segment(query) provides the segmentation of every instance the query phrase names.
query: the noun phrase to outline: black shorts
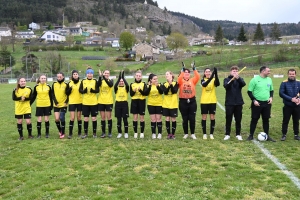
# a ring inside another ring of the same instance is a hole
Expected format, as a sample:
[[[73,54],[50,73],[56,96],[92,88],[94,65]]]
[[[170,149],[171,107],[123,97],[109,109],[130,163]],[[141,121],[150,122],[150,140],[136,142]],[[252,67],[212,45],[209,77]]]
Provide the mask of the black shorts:
[[[98,105],[82,105],[82,115],[85,117],[89,117],[91,115],[92,117],[96,117],[98,114]]]
[[[19,115],[15,115],[15,118],[18,119],[24,119],[22,118],[27,119],[31,119],[31,113],[26,113],[28,114]]]
[[[77,112],[81,112],[82,110],[82,104],[69,104],[69,112],[75,112],[77,109]]]
[[[120,118],[129,117],[129,110],[128,103],[127,101],[124,101],[120,102],[116,102],[115,105],[115,116],[116,118]]]
[[[62,112],[66,113],[67,111],[67,107],[62,107],[60,108],[54,107],[54,112]]]
[[[131,105],[130,112],[132,114],[136,114],[145,115],[146,100],[144,98],[143,100],[139,99],[134,99],[131,101]]]
[[[161,116],[163,111],[162,106],[154,106],[148,105],[147,108],[150,115],[157,114],[161,114]]]
[[[98,111],[107,111],[111,112],[113,109],[113,104],[98,104]]]
[[[201,108],[201,114],[214,114],[215,116],[216,110],[216,103],[211,103],[213,104],[200,104]]]
[[[163,108],[163,116],[169,117],[173,117],[173,118],[178,116],[178,109],[176,108],[173,109]]]
[[[36,115],[34,116],[50,116],[51,114],[51,110],[52,110],[50,106],[48,107],[36,107]]]
[[[260,106],[255,106],[252,102],[251,109],[251,118],[254,118],[259,119],[261,114],[262,118],[270,118],[271,114],[271,104],[267,104],[269,103],[266,101],[258,101],[260,104]]]
[[[188,99],[190,100],[180,98],[179,101],[179,109],[181,113],[182,118],[183,116],[196,115],[197,107],[196,98],[194,98]]]

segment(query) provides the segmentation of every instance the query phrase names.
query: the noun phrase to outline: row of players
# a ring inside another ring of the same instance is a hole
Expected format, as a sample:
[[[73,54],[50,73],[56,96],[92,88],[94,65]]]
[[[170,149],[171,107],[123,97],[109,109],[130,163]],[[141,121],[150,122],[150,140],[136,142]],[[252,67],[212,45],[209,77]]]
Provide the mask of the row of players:
[[[89,67],[86,71],[86,79],[80,80],[77,70],[72,71],[71,82],[65,83],[63,73],[58,73],[56,82],[51,86],[47,84],[45,75],[40,76],[33,90],[27,86],[25,78],[20,78],[14,91],[12,97],[15,102],[15,114],[20,140],[24,140],[22,124],[23,117],[26,121],[29,138],[33,138],[31,120],[31,105],[36,99],[37,137],[41,137],[42,116],[45,121],[46,137],[49,137],[49,117],[54,107],[55,122],[61,139],[65,137],[65,114],[69,105],[70,118],[68,138],[72,138],[75,115],[78,122],[78,135],[83,138],[88,137],[89,116],[92,120],[93,137],[97,137],[97,116],[99,110],[101,119],[102,138],[106,137],[106,120],[108,125],[108,137],[112,137],[113,89],[115,93],[115,115],[117,122],[118,138],[122,138],[122,120],[124,125],[124,137],[128,139],[128,119],[129,115],[128,92],[131,97],[131,103],[130,112],[133,116],[134,138],[138,138],[138,120],[140,124],[140,138],[144,138],[146,97],[148,96],[147,106],[151,121],[152,138],[162,139],[162,115],[166,118],[165,126],[168,134],[167,139],[174,139],[176,130],[176,120],[179,108],[182,118],[184,139],[188,138],[189,128],[192,138],[196,140],[195,131],[195,118],[197,109],[196,96],[196,86],[201,77],[193,62],[192,67],[195,76],[190,75],[191,71],[183,66],[177,81],[174,80],[174,74],[170,71],[166,71],[166,82],[159,85],[157,75],[149,74],[148,83],[142,82],[142,71],[136,71],[134,82],[129,85],[125,79],[124,72],[120,73],[115,85],[110,78],[110,70],[99,71],[99,80],[94,79],[94,71]],[[258,120],[262,115],[264,133],[268,134],[268,141],[275,141],[269,135],[269,121],[273,96],[273,83],[269,77],[270,71],[269,67],[264,66],[260,68],[260,75],[249,81],[248,94],[252,101],[251,111],[250,134],[247,140],[252,140]],[[243,104],[242,89],[246,84],[239,74],[237,65],[230,68],[230,75],[224,79],[226,116],[226,131],[224,140],[230,139],[232,117],[235,116],[236,138],[241,141],[241,125]],[[300,99],[296,97],[300,92],[300,82],[296,80],[296,72],[293,68],[288,73],[288,79],[280,85],[280,94],[284,102],[282,130],[283,135],[281,140],[285,140],[290,117],[293,117],[295,139],[299,140],[299,117]],[[210,139],[214,139],[215,116],[217,99],[215,88],[220,85],[217,69],[212,72],[209,68],[205,68],[201,82],[202,90],[200,101],[202,119],[201,123],[203,135],[203,139],[207,139],[206,126],[207,115],[210,115]],[[84,115],[84,134],[81,136],[82,124],[81,115]]]

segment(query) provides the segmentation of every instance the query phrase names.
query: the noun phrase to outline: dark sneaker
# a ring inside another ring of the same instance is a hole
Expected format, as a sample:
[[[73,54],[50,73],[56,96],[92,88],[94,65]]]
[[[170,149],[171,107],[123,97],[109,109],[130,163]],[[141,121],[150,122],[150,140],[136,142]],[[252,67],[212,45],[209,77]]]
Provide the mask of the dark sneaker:
[[[300,137],[297,135],[295,135],[294,138],[296,140],[300,140]]]
[[[93,138],[97,138],[97,135],[95,134],[93,134]]]
[[[47,135],[44,137],[49,138],[49,134],[45,134]]]
[[[249,141],[253,140],[253,135],[249,135],[247,139],[247,141]]]
[[[37,135],[37,138],[40,139],[41,137],[41,135]]]
[[[72,139],[72,135],[70,135],[69,134],[68,139]]]
[[[106,136],[105,132],[104,134],[103,132],[100,137],[103,138],[107,137]]]
[[[277,141],[268,136],[267,141],[275,142]]]
[[[20,141],[24,140],[24,137],[20,137],[19,139]]]
[[[281,139],[281,141],[285,141],[286,139],[286,135],[283,135]]]
[[[27,137],[29,138],[27,139],[33,139],[35,137],[31,135]]]
[[[88,135],[86,134],[80,137],[83,139],[84,139],[88,137]]]
[[[110,139],[112,137],[112,133],[109,133],[108,136]]]

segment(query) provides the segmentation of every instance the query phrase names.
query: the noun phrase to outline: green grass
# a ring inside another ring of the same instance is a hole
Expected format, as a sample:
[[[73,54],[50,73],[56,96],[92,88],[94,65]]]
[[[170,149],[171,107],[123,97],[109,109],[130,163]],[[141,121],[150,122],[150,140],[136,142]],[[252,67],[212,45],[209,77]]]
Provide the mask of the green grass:
[[[14,116],[14,103],[11,99],[11,93],[14,85],[1,85],[0,100],[3,106],[0,111],[0,151],[0,199],[161,199],[296,199],[300,198],[299,190],[260,150],[254,143],[246,141],[237,141],[234,136],[234,129],[230,141],[224,141],[225,114],[218,106],[216,117],[216,123],[215,140],[202,141],[200,124],[201,120],[199,104],[196,119],[196,130],[197,140],[187,139],[182,139],[183,133],[181,123],[181,117],[177,118],[178,124],[175,140],[167,140],[165,128],[163,128],[163,140],[151,140],[149,115],[146,113],[146,122],[145,139],[133,139],[132,115],[129,119],[129,139],[117,139],[116,120],[113,118],[113,138],[98,139],[89,138],[84,140],[76,138],[59,140],[53,114],[50,121],[50,139],[44,139],[44,124],[42,124],[42,139],[38,139],[19,141]],[[300,177],[299,165],[300,159],[298,155],[300,148],[298,141],[293,140],[292,129],[290,125],[287,141],[272,143],[268,142],[262,143],[276,158],[298,177]],[[273,79],[275,92],[270,123],[270,135],[277,140],[281,137],[282,100],[278,95],[278,90],[282,79]],[[242,135],[245,140],[249,132],[250,114],[250,102],[246,92],[247,88],[243,88],[243,92],[245,103],[243,112],[242,129]],[[224,105],[225,90],[221,86],[217,88],[218,101]],[[36,118],[33,116],[33,134],[36,135]],[[201,87],[197,86],[197,101],[199,102]],[[257,127],[256,132],[262,131],[261,119]],[[74,134],[78,130],[75,122]],[[98,121],[98,134],[100,131],[100,125]],[[25,136],[27,134],[26,129],[23,124]],[[35,113],[35,105],[31,113]],[[248,84],[251,78],[246,78]],[[69,117],[67,112],[67,122]],[[89,128],[91,132],[91,123]]]

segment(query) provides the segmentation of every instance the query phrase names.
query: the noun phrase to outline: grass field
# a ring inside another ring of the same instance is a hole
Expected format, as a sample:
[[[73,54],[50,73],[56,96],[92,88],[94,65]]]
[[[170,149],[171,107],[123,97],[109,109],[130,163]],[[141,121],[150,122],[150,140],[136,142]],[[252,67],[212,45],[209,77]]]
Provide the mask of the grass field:
[[[181,123],[181,118],[178,118],[176,140],[167,140],[165,128],[163,128],[163,140],[152,140],[150,132],[150,118],[146,115],[145,139],[133,139],[132,117],[129,118],[129,139],[117,139],[116,120],[113,121],[113,138],[97,139],[90,138],[83,140],[75,137],[71,140],[65,139],[59,139],[53,116],[50,121],[50,138],[46,140],[44,133],[44,122],[42,126],[42,139],[18,141],[18,134],[14,117],[14,103],[11,99],[11,95],[14,85],[1,85],[0,96],[1,105],[0,116],[0,199],[162,199],[300,199],[299,188],[270,160],[263,153],[253,142],[236,140],[233,131],[230,141],[224,141],[225,112],[217,107],[215,140],[202,141],[200,108],[198,104],[196,131],[197,140],[187,139],[182,139],[183,133]],[[291,125],[289,128],[287,141],[283,142],[279,141],[281,136],[282,100],[278,95],[278,90],[282,79],[273,79],[275,92],[270,123],[270,135],[278,141],[274,143],[266,142],[261,143],[274,156],[292,172],[300,178],[299,159],[300,142],[293,140]],[[245,102],[242,125],[242,135],[245,140],[248,135],[250,119],[249,99],[246,93],[247,86],[243,90]],[[217,88],[218,101],[224,106],[225,89],[221,86]],[[36,118],[32,117],[33,133],[36,136]],[[199,102],[201,87],[197,86],[197,101]],[[256,132],[262,131],[261,121],[259,121]],[[26,128],[23,124],[25,136],[27,136]],[[35,114],[35,105],[33,105],[32,113]],[[98,123],[98,135],[100,132],[100,123]],[[251,78],[246,78],[248,84]],[[77,130],[76,122],[74,134]],[[28,84],[33,87],[33,83]],[[67,113],[67,123],[69,118]]]

